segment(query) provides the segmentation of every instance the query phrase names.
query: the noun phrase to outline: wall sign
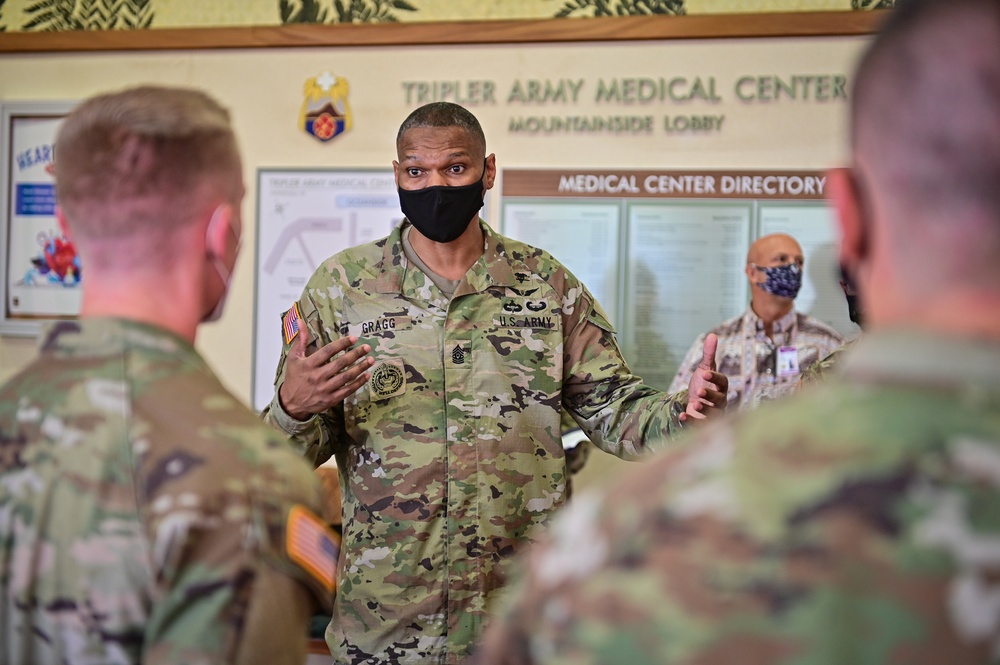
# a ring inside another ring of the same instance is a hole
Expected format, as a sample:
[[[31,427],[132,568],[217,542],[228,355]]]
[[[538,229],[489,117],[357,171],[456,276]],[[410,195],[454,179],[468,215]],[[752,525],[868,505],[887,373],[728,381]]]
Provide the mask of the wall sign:
[[[0,333],[30,336],[38,333],[42,320],[76,317],[80,308],[80,287],[85,273],[74,246],[62,233],[55,217],[55,181],[54,177],[55,137],[63,118],[74,105],[69,102],[12,102],[0,105],[0,144],[3,148],[0,176],[3,186],[0,190],[0,235],[3,239],[3,250],[0,254],[0,290],[3,294]]]
[[[549,251],[583,281],[614,320],[625,357],[650,385],[666,390],[691,343],[700,334],[745,310],[750,299],[744,268],[749,245],[758,237],[776,232],[788,233],[799,241],[806,259],[806,276],[795,307],[829,323],[849,337],[859,330],[849,319],[846,304],[837,282],[836,229],[832,211],[824,201],[826,177],[823,171],[733,171],[509,169],[502,172],[501,230],[507,235]]]

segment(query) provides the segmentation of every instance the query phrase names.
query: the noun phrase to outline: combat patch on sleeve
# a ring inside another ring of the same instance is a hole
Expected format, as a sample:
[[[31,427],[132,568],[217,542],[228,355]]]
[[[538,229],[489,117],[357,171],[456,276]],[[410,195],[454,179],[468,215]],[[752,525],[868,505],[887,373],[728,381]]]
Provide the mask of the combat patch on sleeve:
[[[294,303],[292,307],[284,314],[282,319],[285,344],[289,344],[299,332],[300,322],[300,316],[298,304]]]
[[[336,572],[340,549],[338,535],[314,513],[302,505],[296,505],[289,511],[286,533],[286,550],[289,558],[303,569],[329,592],[333,592],[336,586]]]
[[[404,393],[406,388],[405,373],[402,361],[385,361],[373,368],[369,382],[369,389],[373,400],[385,399]]]

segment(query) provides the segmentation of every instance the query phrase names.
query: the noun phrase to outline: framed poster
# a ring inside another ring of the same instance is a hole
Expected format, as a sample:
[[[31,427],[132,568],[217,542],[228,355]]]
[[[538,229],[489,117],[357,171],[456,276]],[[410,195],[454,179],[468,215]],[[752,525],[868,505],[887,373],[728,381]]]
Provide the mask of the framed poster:
[[[4,298],[0,315],[0,333],[28,336],[37,334],[43,320],[77,317],[80,309],[80,296],[83,271],[74,246],[62,233],[55,216],[54,146],[56,133],[63,119],[74,104],[70,102],[13,102],[0,104],[0,145],[2,152],[0,163],[0,237],[4,238],[0,255],[0,289]]]
[[[255,272],[255,304],[253,346],[252,405],[258,412],[271,401],[276,367],[280,358],[283,342],[281,334],[282,315],[300,296],[309,278],[324,260],[338,251],[386,236],[402,219],[393,171],[389,169],[259,169],[257,176],[257,212]]]

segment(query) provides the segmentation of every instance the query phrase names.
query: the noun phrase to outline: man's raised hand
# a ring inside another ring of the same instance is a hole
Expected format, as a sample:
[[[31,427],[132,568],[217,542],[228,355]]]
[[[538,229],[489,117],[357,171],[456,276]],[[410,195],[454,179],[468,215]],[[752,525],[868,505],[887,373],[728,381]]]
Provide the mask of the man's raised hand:
[[[368,380],[369,376],[367,370],[374,364],[374,360],[366,355],[372,350],[367,344],[352,349],[358,339],[352,336],[339,338],[307,355],[310,328],[303,321],[297,338],[287,353],[284,380],[280,387],[278,396],[282,407],[288,415],[297,420],[305,420],[340,403]]]

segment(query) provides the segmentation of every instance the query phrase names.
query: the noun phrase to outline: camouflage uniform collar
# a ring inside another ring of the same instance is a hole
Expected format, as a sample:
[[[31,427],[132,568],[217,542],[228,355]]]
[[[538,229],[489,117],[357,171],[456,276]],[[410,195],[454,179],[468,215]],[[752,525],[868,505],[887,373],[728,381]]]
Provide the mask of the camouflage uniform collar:
[[[887,382],[911,385],[930,385],[941,389],[962,387],[966,390],[972,385],[982,386],[991,391],[1000,390],[1000,372],[995,368],[1000,367],[1000,343],[987,340],[953,337],[912,330],[888,330],[862,333],[855,347],[843,356],[843,374],[860,382]]]
[[[123,319],[106,317],[96,317],[67,321],[59,321],[52,324],[44,331],[40,339],[40,352],[44,354],[59,354],[98,357],[119,354],[125,349],[142,349],[181,356],[187,356],[201,365],[205,364],[197,352],[188,341],[168,330],[145,323]]]
[[[456,292],[456,296],[464,293],[485,291],[489,286],[512,286],[516,285],[514,272],[503,241],[503,237],[493,231],[490,226],[480,219],[479,223],[484,235],[484,252],[481,258],[472,267],[466,277],[466,284],[460,284]]]
[[[376,282],[377,293],[401,293],[405,272],[408,262],[405,257],[402,239],[403,229],[410,224],[405,218],[390,233],[385,240],[383,248],[383,255],[380,266],[379,276]]]
[[[489,225],[481,219],[477,220],[484,235],[484,253],[472,267],[464,280],[457,288],[455,296],[486,290],[489,286],[513,286],[515,282],[514,272],[510,264],[510,259],[507,255],[503,237],[493,231]],[[403,231],[410,223],[405,219],[394,228],[385,241],[379,277],[376,286],[379,293],[402,293],[405,275],[408,264],[404,254],[402,238]]]

